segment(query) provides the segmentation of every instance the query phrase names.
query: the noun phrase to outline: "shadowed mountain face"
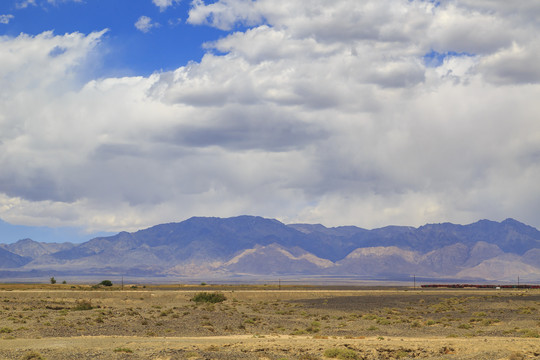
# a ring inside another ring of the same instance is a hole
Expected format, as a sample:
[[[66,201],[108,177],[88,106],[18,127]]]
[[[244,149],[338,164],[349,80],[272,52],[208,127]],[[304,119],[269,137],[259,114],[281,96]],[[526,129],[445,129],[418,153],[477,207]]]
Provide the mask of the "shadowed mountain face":
[[[432,277],[473,277],[489,279],[492,274],[500,274],[502,281],[517,276],[534,278],[540,275],[540,261],[537,254],[540,250],[540,231],[511,219],[499,222],[484,220],[469,225],[431,224],[418,228],[393,226],[371,230],[351,226],[328,228],[321,225],[299,224],[286,225],[276,220],[249,216],[241,216],[227,219],[197,217],[178,223],[163,224],[132,233],[122,232],[114,236],[97,238],[78,245],[38,243],[28,239],[9,245],[0,245],[0,269],[10,269],[19,271],[46,270],[64,271],[76,274],[91,274],[106,271],[126,274],[190,276],[202,275],[227,277],[242,274],[271,276],[300,274],[313,275],[399,277],[412,273]],[[498,264],[504,268],[496,272]]]
[[[0,248],[0,268],[14,268],[22,266],[26,264],[31,261],[31,259],[20,256],[10,252],[2,248]]]

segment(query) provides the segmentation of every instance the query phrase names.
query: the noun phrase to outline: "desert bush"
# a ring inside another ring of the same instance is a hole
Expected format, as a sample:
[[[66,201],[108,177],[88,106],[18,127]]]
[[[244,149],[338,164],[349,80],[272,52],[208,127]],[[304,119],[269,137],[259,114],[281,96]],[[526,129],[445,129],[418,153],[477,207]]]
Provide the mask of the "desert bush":
[[[44,358],[39,353],[35,352],[29,352],[25,354],[22,359],[25,360],[44,360]]]
[[[310,333],[316,333],[320,331],[320,326],[321,326],[320,322],[316,321],[313,321],[310,326],[306,328],[306,331]]]
[[[508,359],[511,360],[522,360],[526,357],[524,355],[518,352],[515,352],[511,354]]]
[[[409,356],[409,353],[406,351],[402,349],[403,350],[398,350],[398,351],[394,353],[394,357],[397,359],[405,358]]]
[[[492,324],[500,322],[500,320],[496,319],[486,319],[482,321],[482,325],[487,326],[492,325]]]
[[[134,353],[132,352],[134,351],[128,348],[117,348],[112,351],[117,352],[130,353]]]
[[[81,301],[77,301],[75,306],[71,309],[77,311],[82,311],[89,310],[93,309],[91,302],[86,300],[79,300]]]
[[[10,333],[14,331],[10,328],[4,327],[5,328],[0,328],[0,333]]]
[[[353,359],[358,359],[358,355],[354,350],[348,349],[334,348],[329,349],[325,350],[324,355],[325,357],[332,358],[336,358],[342,360]]]
[[[196,294],[195,295],[191,300],[197,303],[219,303],[225,301],[226,299],[225,295],[221,293],[217,292],[211,293],[205,292],[201,292]]]
[[[528,329],[522,329],[524,330],[520,330],[522,337],[533,338],[540,338],[540,334],[537,331]]]

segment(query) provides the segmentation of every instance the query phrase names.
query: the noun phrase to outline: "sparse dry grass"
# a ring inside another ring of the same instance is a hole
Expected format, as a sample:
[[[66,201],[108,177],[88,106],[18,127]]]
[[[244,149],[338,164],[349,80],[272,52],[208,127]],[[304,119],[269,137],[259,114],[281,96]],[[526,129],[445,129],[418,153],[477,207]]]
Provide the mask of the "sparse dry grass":
[[[491,338],[510,338],[515,341],[526,341],[540,337],[539,291],[492,291],[478,290],[446,291],[414,291],[399,289],[361,291],[306,287],[278,289],[264,289],[264,287],[198,286],[141,287],[125,286],[123,292],[117,287],[101,291],[78,285],[74,288],[57,285],[0,285],[0,359],[9,357],[1,345],[10,344],[2,340],[61,338],[88,336],[151,338],[224,337],[247,336],[261,340],[270,337],[290,337],[299,341],[306,338],[321,342],[337,339],[374,339],[382,343],[401,338],[432,338],[469,340]],[[145,358],[145,351],[120,351],[115,349],[134,349],[133,345],[125,346],[121,344],[102,350],[102,358],[119,358],[128,354],[134,358]],[[225,299],[216,303],[196,303],[192,300],[203,289],[210,294],[219,292]],[[395,349],[388,356],[395,358],[425,357],[422,352],[412,353],[413,349]],[[291,348],[292,353],[268,348],[264,350],[275,355],[272,359],[283,357],[297,359],[301,356],[298,349]],[[197,348],[169,358],[206,357],[209,350]],[[330,348],[323,345],[316,353],[310,349],[304,355],[318,358],[329,357],[324,351]],[[217,358],[231,349],[213,351],[212,358]],[[352,352],[333,357],[353,356]],[[358,347],[353,353],[360,354],[362,349]],[[44,357],[55,358],[43,351]],[[533,357],[535,349],[526,353]],[[510,352],[503,356],[513,356]]]

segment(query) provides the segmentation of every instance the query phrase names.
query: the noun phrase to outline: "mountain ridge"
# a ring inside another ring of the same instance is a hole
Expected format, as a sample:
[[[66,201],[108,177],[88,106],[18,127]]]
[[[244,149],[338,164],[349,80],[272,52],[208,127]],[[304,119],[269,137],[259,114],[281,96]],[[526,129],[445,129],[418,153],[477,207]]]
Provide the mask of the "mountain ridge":
[[[273,276],[302,274],[312,276],[372,276],[393,278],[412,273],[444,278],[457,278],[476,277],[487,280],[495,273],[507,280],[517,273],[534,278],[540,274],[540,230],[510,218],[500,222],[485,220],[466,225],[448,223],[428,224],[416,228],[408,226],[391,226],[370,230],[352,226],[326,227],[320,224],[284,224],[277,220],[245,215],[231,218],[193,217],[184,221],[157,225],[131,233],[123,232],[110,236],[94,238],[80,244],[65,243],[57,244],[39,243],[29,239],[24,239],[12,244],[0,244],[0,269],[12,272],[49,271],[64,271],[76,274],[89,274],[107,270],[112,272],[146,274],[161,276],[212,276],[232,277],[242,274]],[[496,272],[498,264],[502,270]]]

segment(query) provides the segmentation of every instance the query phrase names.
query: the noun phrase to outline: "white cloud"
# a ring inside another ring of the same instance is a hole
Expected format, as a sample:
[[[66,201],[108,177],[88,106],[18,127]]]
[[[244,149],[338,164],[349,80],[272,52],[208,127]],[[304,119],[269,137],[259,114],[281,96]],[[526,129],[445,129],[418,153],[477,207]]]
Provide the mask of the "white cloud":
[[[371,227],[393,224],[419,225],[428,222],[470,222],[483,218],[501,220],[510,216],[540,227],[536,214],[540,211],[540,124],[537,119],[540,108],[538,25],[528,13],[535,7],[513,12],[502,2],[442,2],[439,7],[424,1],[392,0],[354,1],[350,0],[295,2],[280,0],[237,1],[227,0],[206,5],[201,1],[194,2],[189,22],[231,29],[241,24],[252,28],[232,33],[206,45],[208,52],[201,61],[147,77],[103,78],[81,84],[80,75],[90,54],[97,50],[103,33],[0,37],[0,109],[0,192],[0,219],[35,225],[82,225],[95,230],[132,230],[161,222],[175,221],[195,215],[228,216],[248,213],[294,221],[320,222],[328,225],[349,224]],[[433,50],[444,55],[439,64],[426,66],[422,57]]]
[[[29,6],[36,6],[36,0],[20,0],[16,2],[16,7],[19,9],[23,9],[28,7]]]
[[[161,12],[165,11],[168,7],[178,3],[181,1],[179,0],[152,0],[152,1],[155,5],[159,7]]]
[[[258,2],[250,0],[225,0],[206,5],[203,0],[193,0],[192,3],[193,6],[189,13],[188,22],[194,24],[208,24],[223,30],[229,30],[238,22],[249,26],[257,24],[262,21],[261,13],[257,10]]]
[[[9,24],[10,20],[14,18],[14,16],[10,14],[6,14],[8,15],[0,15],[0,24]]]
[[[37,6],[37,4],[36,0],[18,0],[16,3],[16,8],[20,9],[24,9],[28,7],[29,6]],[[42,0],[41,4],[48,3],[48,4],[57,5],[60,3],[73,2],[83,2],[83,0]]]
[[[176,18],[172,19],[169,19],[168,21],[168,25],[172,27],[174,27],[180,25],[182,22],[183,21],[182,18]]]
[[[150,32],[152,28],[158,27],[161,25],[158,23],[153,22],[151,18],[147,16],[141,16],[134,25],[137,29],[144,33],[146,33]]]
[[[525,46],[515,43],[496,52],[482,59],[481,68],[488,79],[496,83],[514,84],[519,83],[527,84],[528,83],[540,83],[540,41],[534,41],[529,43]]]

